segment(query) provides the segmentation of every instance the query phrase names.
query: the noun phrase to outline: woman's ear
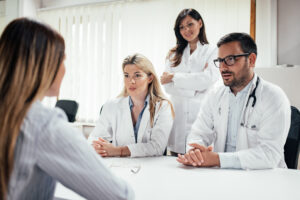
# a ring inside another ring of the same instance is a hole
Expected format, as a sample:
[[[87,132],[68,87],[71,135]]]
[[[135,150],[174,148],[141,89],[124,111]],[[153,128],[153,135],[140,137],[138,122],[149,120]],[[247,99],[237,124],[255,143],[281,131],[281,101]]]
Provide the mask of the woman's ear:
[[[148,76],[148,83],[151,83],[153,80],[153,74],[149,75]]]
[[[202,28],[203,24],[201,18],[200,20],[199,18],[198,23],[200,27],[200,30]]]

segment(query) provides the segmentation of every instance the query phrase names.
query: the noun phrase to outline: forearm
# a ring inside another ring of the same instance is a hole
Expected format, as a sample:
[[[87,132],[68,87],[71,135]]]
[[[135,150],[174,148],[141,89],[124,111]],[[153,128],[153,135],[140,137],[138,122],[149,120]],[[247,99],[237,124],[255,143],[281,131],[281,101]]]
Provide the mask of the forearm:
[[[163,153],[166,147],[166,145],[162,146],[158,144],[153,141],[149,141],[151,142],[144,143],[140,143],[128,145],[128,147],[131,153],[130,157],[138,157],[155,156],[159,156],[163,155]]]
[[[241,165],[238,155],[236,153],[226,152],[224,153],[218,153],[220,162],[220,167],[223,168],[229,168],[240,169],[242,168]]]
[[[120,156],[123,157],[131,156],[131,153],[128,147],[129,146],[122,146],[124,147],[119,147],[120,151]]]
[[[173,82],[170,83],[166,84],[163,85],[163,86],[166,92],[171,95],[185,97],[194,97],[195,95],[195,90],[191,90],[179,88],[175,88]]]
[[[208,71],[203,71],[205,72],[189,73],[176,73],[173,78],[174,87],[176,88],[187,89],[197,91],[203,91],[207,89],[213,85],[217,80],[217,74],[212,74],[212,72]]]

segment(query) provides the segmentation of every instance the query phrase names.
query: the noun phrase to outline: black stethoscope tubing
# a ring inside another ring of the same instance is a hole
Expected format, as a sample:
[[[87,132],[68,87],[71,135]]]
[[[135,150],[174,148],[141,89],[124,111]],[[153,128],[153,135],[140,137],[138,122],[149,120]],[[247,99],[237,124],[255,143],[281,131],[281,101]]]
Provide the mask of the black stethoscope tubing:
[[[260,79],[258,76],[257,78],[255,87],[249,96],[247,101],[246,106],[247,107],[251,98],[253,98],[252,107],[254,107],[256,103],[256,90],[260,81]]]
[[[255,106],[257,98],[256,97],[256,90],[259,84],[260,80],[259,76],[258,78],[257,76],[256,84],[254,88],[248,98],[244,112],[244,114],[243,119],[240,125],[244,127],[248,127],[247,126],[245,123],[246,118],[245,120],[246,115],[245,117],[246,113],[245,115],[246,109],[247,107],[251,98],[253,98],[253,101],[251,107],[252,105],[252,109]],[[254,128],[256,128],[255,124],[253,127]]]

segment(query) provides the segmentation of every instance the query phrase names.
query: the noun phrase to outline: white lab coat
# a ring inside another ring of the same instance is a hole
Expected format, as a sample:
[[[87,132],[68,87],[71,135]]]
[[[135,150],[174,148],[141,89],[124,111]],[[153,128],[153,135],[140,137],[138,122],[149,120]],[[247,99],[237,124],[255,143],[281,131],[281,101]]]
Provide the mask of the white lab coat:
[[[150,124],[149,102],[145,109],[141,120],[138,132],[137,143],[135,143],[135,139],[131,113],[129,105],[129,97],[119,97],[104,104],[99,120],[95,128],[89,136],[88,141],[91,143],[99,137],[111,141],[116,146],[128,146],[131,153],[131,157],[158,156],[164,153],[172,126],[173,122],[173,118],[170,105],[167,101],[163,101],[161,108],[159,102],[156,105],[153,128]]]
[[[196,118],[201,105],[202,100],[208,91],[209,88],[219,79],[220,75],[218,68],[216,68],[213,62],[213,59],[217,58],[217,50],[215,46],[209,45],[203,45],[198,41],[197,47],[190,56],[190,47],[188,44],[183,53],[181,63],[175,67],[171,67],[171,63],[167,58],[166,63],[166,67],[165,71],[174,73],[173,82],[164,85],[165,91],[169,94],[175,110],[175,117],[173,126],[168,143],[169,150],[179,153],[185,153],[186,137],[190,133],[191,127]],[[208,64],[207,68],[204,67],[207,62]]]
[[[281,88],[266,81],[261,78],[256,91],[256,104],[252,107],[253,98],[251,98],[246,109],[245,108],[249,96],[255,87],[257,76],[255,75],[251,85],[241,116],[241,122],[243,122],[243,117],[247,127],[240,126],[237,136],[236,145],[236,152],[233,153],[238,156],[242,169],[259,169],[281,167],[286,167],[284,159],[284,147],[290,126],[291,114],[289,100]],[[213,144],[215,152],[224,152],[225,148],[227,132],[229,101],[229,87],[223,86],[208,95],[192,128],[191,134],[188,137],[188,143],[196,142],[203,145],[208,146]],[[191,147],[187,146],[187,150]]]

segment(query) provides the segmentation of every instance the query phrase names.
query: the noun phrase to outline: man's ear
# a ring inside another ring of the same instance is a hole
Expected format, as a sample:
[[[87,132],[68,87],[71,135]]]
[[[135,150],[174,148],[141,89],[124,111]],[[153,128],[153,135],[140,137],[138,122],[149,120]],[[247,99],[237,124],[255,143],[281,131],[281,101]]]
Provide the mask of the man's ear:
[[[255,67],[256,57],[257,57],[255,53],[251,53],[249,56],[249,66],[253,68]]]

